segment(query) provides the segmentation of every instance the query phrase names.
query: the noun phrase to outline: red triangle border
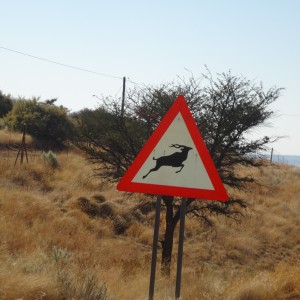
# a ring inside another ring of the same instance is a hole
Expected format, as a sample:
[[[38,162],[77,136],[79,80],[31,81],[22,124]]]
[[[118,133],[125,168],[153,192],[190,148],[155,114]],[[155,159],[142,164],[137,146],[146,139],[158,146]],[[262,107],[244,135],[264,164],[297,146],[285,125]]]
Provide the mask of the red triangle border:
[[[210,155],[200,132],[184,98],[184,96],[178,96],[153,133],[118,184],[116,189],[123,191],[172,196],[195,198],[203,200],[208,200],[227,201],[228,197],[227,193]],[[202,189],[161,185],[144,183],[131,182],[167,130],[179,112],[180,112],[186,124],[187,128],[196,147],[199,155],[202,161],[215,190],[208,190]]]

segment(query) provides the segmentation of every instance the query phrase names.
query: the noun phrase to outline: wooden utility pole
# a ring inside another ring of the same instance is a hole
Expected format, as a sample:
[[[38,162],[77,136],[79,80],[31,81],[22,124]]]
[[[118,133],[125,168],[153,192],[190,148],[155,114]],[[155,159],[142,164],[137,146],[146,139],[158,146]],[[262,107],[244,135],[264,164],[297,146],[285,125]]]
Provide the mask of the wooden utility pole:
[[[18,153],[15,161],[14,166],[16,165],[19,155],[20,155],[20,162],[22,165],[24,157],[24,153],[25,151],[26,160],[28,164],[28,157],[27,153],[26,140],[25,141],[26,135],[26,124],[24,123],[23,127],[23,131],[22,140]]]
[[[123,77],[123,86],[122,97],[121,112],[121,116],[123,120],[124,114],[125,98],[125,91],[126,81],[126,77]]]
[[[271,150],[270,162],[272,165],[273,153],[273,147]]]

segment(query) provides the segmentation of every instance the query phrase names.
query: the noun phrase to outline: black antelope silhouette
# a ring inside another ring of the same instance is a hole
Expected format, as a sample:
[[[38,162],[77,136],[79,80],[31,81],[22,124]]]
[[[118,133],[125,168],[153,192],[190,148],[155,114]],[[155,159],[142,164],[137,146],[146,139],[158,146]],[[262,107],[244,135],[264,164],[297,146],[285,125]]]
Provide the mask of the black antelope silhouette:
[[[181,167],[180,170],[176,171],[176,173],[182,172],[181,171],[184,166],[183,162],[187,159],[188,153],[192,148],[188,147],[184,145],[174,144],[173,144],[169,147],[173,147],[181,150],[181,152],[176,152],[170,155],[157,158],[153,157],[153,160],[156,160],[156,166],[150,170],[147,174],[143,176],[143,180],[144,179],[152,172],[159,170],[161,166]]]

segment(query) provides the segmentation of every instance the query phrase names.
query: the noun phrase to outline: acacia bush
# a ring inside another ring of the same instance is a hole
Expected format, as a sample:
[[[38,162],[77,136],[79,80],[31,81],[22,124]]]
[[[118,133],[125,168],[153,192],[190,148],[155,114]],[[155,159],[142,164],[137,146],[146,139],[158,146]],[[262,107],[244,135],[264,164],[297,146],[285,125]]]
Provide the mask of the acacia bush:
[[[86,109],[74,115],[79,135],[77,136],[76,145],[86,153],[90,161],[96,164],[101,163],[98,167],[98,175],[106,179],[118,179],[123,175],[179,94],[184,95],[211,155],[224,183],[234,187],[241,188],[245,182],[254,180],[248,177],[240,177],[234,167],[240,165],[258,166],[262,163],[257,158],[257,153],[267,150],[270,143],[276,141],[278,137],[271,137],[267,136],[250,139],[248,134],[265,124],[273,115],[270,105],[280,96],[282,88],[272,87],[266,91],[262,86],[243,77],[235,76],[228,72],[219,75],[215,78],[210,74],[198,79],[193,78],[176,83],[169,83],[154,87],[137,88],[129,91],[126,99],[125,116],[121,116],[121,99],[103,98],[103,105],[95,110]]]
[[[121,111],[121,99],[104,98],[102,107],[94,111],[86,111],[77,115],[77,123],[81,138],[77,141],[77,146],[85,152],[89,160],[95,164],[98,175],[105,179],[112,179],[117,180],[123,175],[179,94],[184,96],[192,113],[216,167],[224,184],[231,188],[230,198],[228,202],[222,203],[215,201],[197,201],[191,198],[187,199],[187,206],[186,213],[195,216],[207,224],[212,225],[212,215],[222,215],[240,222],[244,209],[248,207],[246,199],[241,199],[236,196],[236,191],[245,188],[256,180],[250,175],[244,175],[237,171],[241,166],[258,167],[263,165],[263,160],[258,160],[258,153],[268,149],[270,143],[276,141],[279,137],[261,136],[251,137],[249,133],[266,124],[273,115],[270,105],[280,96],[282,88],[272,87],[265,91],[263,86],[241,76],[235,76],[228,72],[213,76],[209,72],[198,79],[192,77],[187,80],[183,79],[177,83],[173,82],[154,87],[135,88],[127,93],[126,104],[124,116]],[[162,196],[166,213],[166,223],[165,232],[162,242],[162,267],[169,276],[172,256],[174,232],[180,218],[179,199],[168,196]]]
[[[148,134],[144,123],[136,118],[121,118],[119,107],[116,103],[110,102],[110,106],[102,106],[94,110],[86,109],[72,115],[77,129],[77,134],[73,140],[73,143],[87,154],[89,160],[96,166],[95,170],[97,175],[108,180],[115,180],[121,177],[124,173],[132,160],[138,153],[142,145],[148,137]],[[102,163],[97,165],[100,161]]]
[[[13,130],[22,131],[25,123],[26,125],[26,130],[32,137],[43,145],[43,147],[47,147],[51,146],[55,148],[62,147],[67,140],[70,139],[74,132],[74,128],[68,116],[68,111],[65,107],[39,102],[39,98],[33,98],[29,100],[23,99],[19,99],[14,102],[12,109],[6,116],[4,120],[6,125]]]

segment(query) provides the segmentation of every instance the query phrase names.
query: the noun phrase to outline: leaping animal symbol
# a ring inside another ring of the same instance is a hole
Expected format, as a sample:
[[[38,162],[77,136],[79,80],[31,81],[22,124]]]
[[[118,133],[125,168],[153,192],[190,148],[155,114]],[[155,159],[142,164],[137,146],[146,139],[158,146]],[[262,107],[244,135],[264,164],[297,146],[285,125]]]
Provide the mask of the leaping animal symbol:
[[[180,169],[175,173],[180,173],[184,166],[183,162],[187,159],[188,153],[193,148],[182,145],[177,144],[173,144],[169,147],[173,147],[181,150],[181,152],[176,152],[170,155],[157,158],[153,157],[154,158],[152,159],[156,161],[156,165],[154,168],[150,169],[148,173],[142,177],[144,179],[152,172],[159,170],[162,166],[180,167]]]

